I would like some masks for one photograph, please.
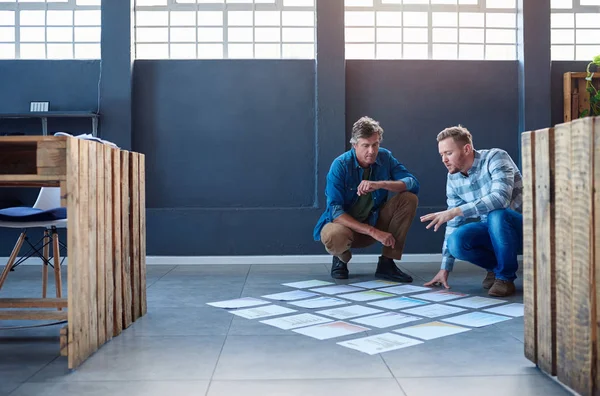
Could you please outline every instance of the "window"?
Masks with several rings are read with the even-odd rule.
[[[101,15],[100,6],[101,0],[0,0],[0,59],[100,59],[100,49]]]
[[[345,0],[345,35],[347,59],[422,59],[515,60],[517,55],[517,28],[516,0]]]
[[[136,0],[135,15],[136,59],[184,59],[263,58],[261,59],[294,58],[315,59],[315,0]]]
[[[600,54],[600,0],[551,0],[551,60],[576,60],[591,61],[594,56]]]

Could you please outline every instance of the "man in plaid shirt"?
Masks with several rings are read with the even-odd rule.
[[[518,268],[517,255],[522,252],[523,237],[522,230],[522,175],[512,159],[505,151],[500,149],[474,150],[471,133],[461,126],[447,128],[437,135],[439,152],[448,172],[446,191],[448,210],[421,216],[421,222],[430,221],[426,229],[433,227],[436,232],[443,224],[447,223],[442,252],[443,256],[441,270],[426,286],[439,285],[449,288],[448,277],[453,268],[455,258],[473,263],[487,270],[487,275],[482,283],[490,296],[505,297],[511,295],[515,292],[514,282]]]

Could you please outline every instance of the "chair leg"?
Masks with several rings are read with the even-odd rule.
[[[54,229],[52,233],[53,245],[54,269],[55,276],[56,294],[56,298],[62,298],[62,284],[61,275],[60,256],[60,252],[59,237],[57,232]]]
[[[22,232],[19,237],[14,247],[10,257],[0,277],[0,289],[1,289],[12,267],[12,266],[15,261],[18,254],[25,239],[26,233]]]
[[[42,298],[46,298],[47,296],[48,269],[49,248],[50,240],[49,231],[44,229],[43,248],[43,254],[44,260],[42,264]]]

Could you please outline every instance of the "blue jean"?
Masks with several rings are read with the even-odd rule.
[[[470,223],[462,225],[449,236],[448,243],[448,248],[451,255],[458,259],[470,262],[483,268],[490,272],[494,272],[497,279],[509,281],[516,279],[516,272],[518,268],[517,254],[522,254],[523,240],[522,215],[510,209],[499,209],[489,213],[485,222]]]

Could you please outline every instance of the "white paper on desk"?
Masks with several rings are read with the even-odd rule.
[[[298,300],[310,297],[316,296],[318,294],[300,290],[295,290],[291,291],[285,292],[280,293],[265,295],[261,297],[271,299],[282,301],[289,301]]]
[[[394,297],[395,295],[390,293],[386,293],[381,291],[375,290],[367,290],[353,293],[345,294],[338,296],[343,298],[348,299],[355,301],[368,301],[390,297]]]
[[[513,318],[493,314],[484,312],[472,312],[465,314],[461,315],[444,319],[441,319],[446,322],[472,327],[482,327],[486,326],[500,322],[512,319]]]
[[[371,355],[390,351],[415,345],[421,344],[424,342],[391,333],[380,334],[346,341],[338,342],[339,345],[360,351],[361,352]]]
[[[445,290],[441,290],[433,292],[413,295],[415,298],[438,302],[450,300],[468,296],[467,294],[456,292]]]
[[[410,285],[401,285],[399,286],[398,286],[382,288],[380,290],[391,293],[398,294],[398,295],[405,294],[413,293],[414,292],[429,291],[432,289],[430,288],[425,287]]]
[[[413,315],[423,316],[425,317],[432,318],[449,315],[465,311],[467,310],[463,308],[456,307],[440,304],[433,304],[431,305],[418,307],[402,310],[402,312]]]
[[[389,309],[399,309],[428,304],[431,302],[416,299],[403,296],[405,297],[398,297],[367,303],[370,305],[376,306]]]
[[[250,297],[241,298],[223,301],[207,303],[209,305],[220,308],[239,308],[248,307],[266,304],[269,304],[270,302]]]
[[[393,312],[386,312],[378,314],[372,315],[351,320],[351,321],[369,326],[380,328],[384,328],[393,326],[414,321],[420,320],[421,318],[416,317],[401,313]]]
[[[371,329],[341,321],[333,322],[291,330],[297,333],[305,335],[321,340],[339,337],[368,331]]]
[[[374,289],[393,286],[396,285],[400,285],[400,283],[391,281],[383,280],[371,280],[373,281],[368,281],[349,284],[351,286],[359,287],[369,289]]]
[[[296,328],[319,324],[333,321],[330,319],[311,314],[305,313],[301,314],[289,316],[270,319],[261,321],[261,322],[284,330],[288,330]]]
[[[471,297],[462,299],[448,302],[448,304],[453,305],[459,306],[467,308],[481,308],[493,305],[501,304],[507,302],[507,301],[478,296]]]
[[[325,294],[332,295],[341,293],[345,293],[358,291],[362,291],[364,289],[345,285],[338,285],[334,286],[329,286],[317,288],[315,288],[309,289],[312,291]]]
[[[426,323],[403,328],[395,330],[393,331],[395,332],[425,340],[429,340],[465,332],[471,330],[471,329],[458,326],[451,324],[434,321],[435,322]]]
[[[282,285],[290,287],[299,288],[312,288],[321,286],[332,285],[335,283],[331,282],[330,282],[318,280],[308,280],[306,281],[302,281],[282,284]]]
[[[296,310],[283,307],[275,305],[265,305],[267,306],[254,307],[245,309],[228,311],[233,314],[248,319],[255,319],[273,316],[297,312]]]
[[[318,308],[334,306],[338,305],[349,304],[350,302],[341,299],[330,297],[318,297],[312,299],[290,302],[289,304],[305,308]]]
[[[358,305],[352,305],[350,306],[342,307],[319,311],[314,313],[325,315],[338,319],[343,320],[351,318],[373,314],[382,312],[382,310],[378,309],[371,308]]]
[[[511,303],[513,304],[502,305],[502,306],[486,309],[484,311],[492,313],[514,317],[519,317],[524,316],[524,305],[517,303]]]

